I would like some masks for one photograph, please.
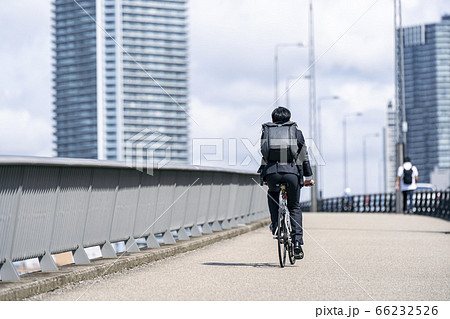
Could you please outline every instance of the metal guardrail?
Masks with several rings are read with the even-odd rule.
[[[382,194],[356,195],[347,197],[337,197],[320,200],[318,204],[318,208],[320,212],[396,212],[396,197],[395,193],[384,193]],[[414,193],[413,198],[413,205],[414,207],[413,214],[423,215],[441,218],[446,220],[450,220],[450,191],[419,191]],[[302,211],[310,211],[310,202],[301,202]]]
[[[176,243],[172,232],[176,231],[178,240],[187,240],[191,236],[198,236],[268,217],[266,195],[255,181],[259,181],[259,175],[222,169],[187,166],[173,166],[155,170],[152,176],[129,167],[120,162],[88,160],[0,157],[0,274],[2,281],[20,280],[12,262],[38,257],[42,271],[54,271],[58,269],[51,255],[72,250],[75,264],[88,264],[89,260],[84,248],[95,246],[100,246],[103,257],[115,257],[116,253],[111,243],[125,241],[127,252],[139,252],[136,239],[145,238],[148,247],[159,247],[156,235],[161,234],[165,244]]]

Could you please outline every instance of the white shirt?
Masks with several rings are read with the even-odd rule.
[[[418,172],[417,167],[413,166],[411,162],[405,162],[403,165],[398,168],[397,176],[401,178],[400,190],[403,191],[411,190],[415,190],[417,187],[416,180],[415,182],[415,177],[418,176]],[[412,183],[410,184],[404,184],[403,178],[403,174],[405,169],[407,170],[411,169],[412,166]]]

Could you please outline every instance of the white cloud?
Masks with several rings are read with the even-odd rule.
[[[0,109],[0,155],[12,155],[35,156],[52,156],[51,131],[52,130],[50,120],[42,120],[44,119],[34,117],[30,112],[23,110],[16,110]]]
[[[236,128],[246,127],[250,130],[259,130],[259,124],[269,119],[273,94],[273,62],[274,48],[277,43],[308,41],[308,1],[198,1],[192,0],[192,35],[192,93],[196,101],[192,106],[193,113],[204,102],[202,111],[217,115],[217,110],[223,108],[233,114],[233,119],[219,117],[227,120],[227,124],[215,127],[221,137],[233,135],[242,130]],[[325,169],[325,195],[341,195],[343,170],[342,155],[342,117],[346,112],[362,111],[365,115],[349,125],[349,151],[350,185],[355,193],[362,192],[362,139],[366,133],[381,132],[385,119],[385,110],[387,103],[394,95],[394,72],[393,1],[379,0],[368,10],[374,0],[343,0],[339,1],[314,1],[315,9],[316,52],[317,96],[340,95],[340,101],[324,103],[323,122],[322,127],[328,140],[324,142],[326,165]],[[445,11],[444,1],[435,1],[426,4],[416,1],[412,3],[408,1],[403,14],[404,26],[429,22],[437,22]],[[307,51],[303,49],[285,48],[280,53],[280,91],[284,88],[285,78],[291,74],[302,74],[307,66]],[[308,136],[308,85],[300,82],[290,91],[294,117]],[[368,149],[368,162],[372,168],[369,175],[379,170],[377,163],[381,160],[381,137],[371,143]],[[245,114],[256,118],[261,114],[258,110],[270,108],[254,127],[248,127]],[[369,191],[378,191],[378,181],[369,184]],[[282,97],[279,104],[285,103]],[[379,176],[379,172],[371,178]]]
[[[273,98],[274,47],[277,43],[308,42],[308,1],[286,0],[282,1],[264,0],[190,0],[190,64],[191,115],[201,125],[191,124],[192,137],[259,138],[260,123],[270,120]],[[315,0],[316,53],[317,96],[340,95],[339,101],[326,101],[323,105],[324,153],[327,164],[325,170],[325,195],[340,195],[342,179],[342,117],[345,112],[363,111],[365,115],[349,125],[349,167],[355,168],[349,179],[354,192],[362,192],[362,136],[367,132],[382,131],[386,103],[394,96],[393,51],[393,0],[380,0],[361,17],[375,0],[343,0],[335,1]],[[0,150],[2,154],[47,155],[51,153],[51,55],[50,0],[35,1],[31,0],[12,1],[0,0],[0,20],[5,27],[0,29],[2,59],[0,63],[0,121],[2,133]],[[402,1],[404,26],[436,22],[448,9],[448,0],[418,1]],[[303,74],[308,64],[307,49],[283,48],[280,52],[279,90],[284,89],[286,76]],[[301,79],[290,91],[293,117],[308,136],[308,82]],[[378,138],[368,150],[370,167],[377,167],[381,145]],[[277,104],[285,104],[284,95]],[[377,191],[375,182],[369,190]],[[256,125],[249,125],[261,116]]]
[[[38,1],[26,0],[22,1],[0,1],[0,20],[5,27],[0,28],[0,49],[2,53],[0,64],[0,154],[9,155],[52,156],[52,150],[51,75],[50,14],[50,1]]]

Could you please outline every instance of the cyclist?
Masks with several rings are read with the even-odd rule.
[[[270,229],[273,235],[276,233],[278,218],[280,183],[286,183],[287,196],[288,200],[287,204],[291,217],[292,221],[294,248],[294,256],[297,260],[303,258],[304,254],[301,246],[303,245],[302,212],[299,204],[301,187],[314,185],[307,149],[302,132],[296,128],[295,122],[290,122],[291,114],[288,109],[280,106],[275,109],[272,113],[272,124],[268,123],[264,124],[261,138],[261,150],[263,154],[263,158],[258,173],[260,173],[262,181],[266,182],[268,186],[268,203],[271,219]],[[276,152],[269,149],[269,153],[263,149],[264,145],[271,145],[267,131],[264,126],[273,126],[278,123],[278,127],[283,126],[295,126],[294,135],[297,144],[290,147],[296,150],[296,156],[284,156],[284,161],[282,155],[278,158],[267,154]]]

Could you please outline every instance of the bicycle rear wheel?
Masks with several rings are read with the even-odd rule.
[[[280,207],[278,218],[278,228],[277,232],[278,246],[278,250],[279,262],[282,269],[285,265],[286,261],[287,249],[287,245],[285,245],[286,235],[286,226],[284,220],[284,213]]]
[[[286,243],[289,259],[291,265],[295,264],[296,260],[294,257],[294,244],[292,236],[292,223],[289,219],[289,221],[287,224],[288,233],[286,234],[289,234],[289,239]]]

